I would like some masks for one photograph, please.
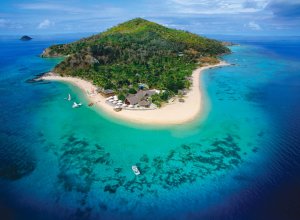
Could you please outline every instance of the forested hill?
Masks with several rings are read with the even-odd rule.
[[[65,60],[56,66],[54,71],[62,75],[68,75],[81,77],[92,81],[100,87],[113,89],[118,93],[126,93],[129,88],[136,88],[140,82],[146,84],[151,88],[166,90],[169,95],[176,94],[178,90],[189,87],[190,83],[187,79],[191,74],[193,69],[203,60],[212,60],[219,55],[231,52],[228,48],[223,46],[221,42],[202,37],[188,32],[167,28],[161,25],[139,18],[121,24],[110,29],[105,32],[68,44],[54,45],[48,48],[43,52],[42,57],[52,57],[65,56]]]

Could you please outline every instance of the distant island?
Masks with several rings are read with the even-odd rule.
[[[19,39],[22,41],[28,41],[32,40],[32,38],[26,35],[23,36]]]
[[[41,56],[46,58],[57,57],[65,57],[63,61],[56,66],[51,73],[47,74],[43,79],[50,79],[68,81],[82,88],[84,91],[89,90],[98,92],[108,99],[101,101],[114,105],[122,104],[123,109],[139,109],[143,110],[150,109],[156,109],[170,104],[175,101],[183,103],[188,101],[189,94],[195,84],[200,84],[194,80],[199,80],[199,68],[196,79],[192,73],[197,67],[208,68],[221,65],[218,56],[231,52],[222,42],[203,37],[184,31],[172,29],[163,26],[140,18],[137,18],[116,26],[102,33],[67,44],[54,45],[44,50]],[[199,102],[194,104],[195,112],[199,112],[201,100],[196,99],[192,102]],[[137,113],[135,110],[135,115],[139,114],[143,115],[146,113]],[[193,108],[193,103],[190,103],[190,108]],[[199,87],[195,89],[199,92]],[[197,99],[201,99],[200,94]],[[194,113],[189,112],[195,117]],[[88,86],[85,82],[89,82]]]

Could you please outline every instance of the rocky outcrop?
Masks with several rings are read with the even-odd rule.
[[[45,58],[49,58],[62,57],[62,55],[54,51],[49,48],[45,49],[41,55],[41,57]]]
[[[232,46],[239,45],[232,42],[224,42],[226,41],[222,42],[222,45],[225,46]]]

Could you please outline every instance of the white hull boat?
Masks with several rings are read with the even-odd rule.
[[[134,166],[133,164],[132,169],[135,175],[140,175],[140,172],[137,166],[135,164]]]
[[[63,98],[66,100],[71,101],[71,96],[72,95],[68,94],[68,98]]]

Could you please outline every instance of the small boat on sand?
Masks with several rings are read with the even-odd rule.
[[[137,166],[135,164],[134,166],[133,164],[132,169],[135,175],[140,175],[140,172]]]
[[[118,112],[122,110],[122,108],[118,106],[117,106],[113,108],[114,110],[114,111]]]
[[[72,106],[72,108],[77,108],[81,106],[83,104],[74,102]]]

